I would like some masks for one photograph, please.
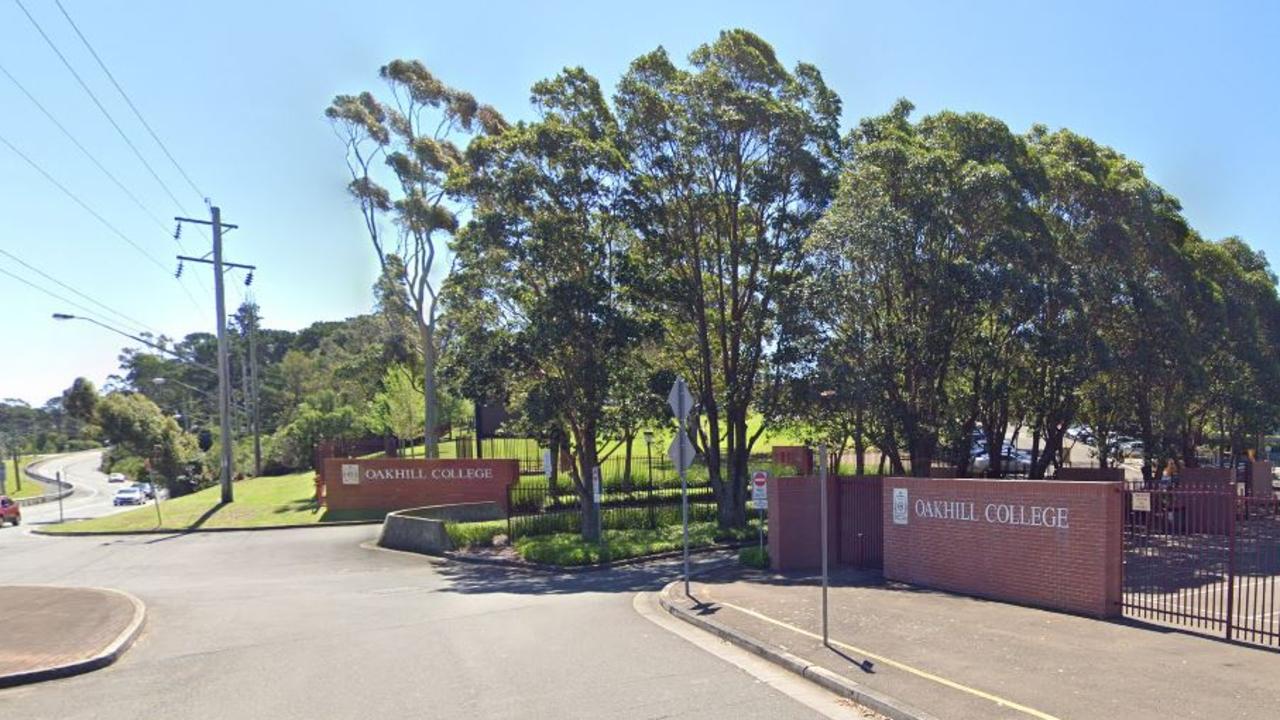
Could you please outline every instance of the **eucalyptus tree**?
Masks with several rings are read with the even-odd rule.
[[[975,414],[984,409],[992,419],[1006,419],[1007,383],[1000,382],[1008,360],[1016,355],[1016,334],[1027,314],[1019,297],[1027,282],[1015,269],[1027,262],[1027,237],[1037,229],[1027,201],[1036,192],[1037,178],[1024,146],[999,122],[983,115],[943,113],[912,123],[910,102],[900,101],[889,114],[864,120],[851,135],[851,155],[841,179],[840,193],[811,243],[827,287],[832,288],[833,333],[864,338],[868,368],[885,414],[881,449],[888,454],[894,472],[903,472],[898,449],[906,447],[914,474],[926,475],[954,408],[958,368],[982,370],[976,382],[961,389],[971,394]]]
[[[537,121],[517,123],[502,133],[474,140],[466,153],[474,171],[466,186],[475,203],[474,219],[457,241],[459,303],[478,303],[492,311],[480,319],[487,330],[511,338],[506,345],[515,400],[548,424],[566,428],[574,461],[570,476],[582,502],[582,534],[587,540],[599,540],[591,477],[600,455],[600,434],[606,423],[606,407],[619,376],[620,358],[643,337],[643,329],[630,312],[624,282],[629,236],[616,217],[615,206],[627,157],[620,144],[619,128],[596,80],[578,67],[534,85],[531,93]]]
[[[764,427],[751,431],[747,425],[775,342],[777,313],[805,271],[804,241],[831,198],[841,146],[839,136],[840,102],[814,66],[802,63],[789,72],[766,41],[745,30],[730,30],[690,54],[688,68],[679,68],[661,48],[635,59],[618,85],[615,102],[632,162],[626,208],[648,263],[654,301],[667,321],[672,350],[692,385],[701,415],[696,441],[706,461],[722,527],[744,525],[749,454]]]
[[[372,92],[336,96],[325,112],[344,147],[351,180],[347,188],[360,209],[369,238],[379,262],[384,283],[379,289],[385,303],[387,288],[400,295],[399,305],[411,312],[417,326],[424,379],[424,431],[427,457],[437,457],[439,412],[436,370],[440,348],[436,332],[440,306],[440,286],[447,241],[458,230],[461,207],[451,185],[466,173],[464,155],[456,141],[502,131],[507,124],[493,108],[479,103],[471,94],[444,84],[417,60],[394,60],[381,68],[379,75],[387,83],[392,100],[383,103]],[[389,232],[383,227],[383,216],[393,219],[394,228]],[[379,182],[389,172],[388,184]]]

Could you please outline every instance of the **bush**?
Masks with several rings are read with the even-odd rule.
[[[507,520],[495,520],[478,522],[446,523],[446,531],[451,542],[454,547],[480,546],[492,546],[496,537],[507,532]]]
[[[587,543],[577,533],[560,533],[549,535],[522,537],[515,542],[515,550],[527,561],[565,566],[585,565],[632,558],[677,550],[683,546],[682,527],[677,524],[656,529],[604,530],[602,543]],[[690,523],[689,530],[690,547],[702,547],[727,539],[737,539],[738,534],[748,534],[752,531],[721,533],[714,522]]]
[[[757,546],[743,547],[739,552],[738,559],[741,564],[746,566],[761,569],[768,569],[770,561],[767,550]]]

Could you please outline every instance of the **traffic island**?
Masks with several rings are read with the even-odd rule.
[[[0,648],[0,688],[60,678],[96,670],[115,662],[131,645],[140,631],[145,618],[145,605],[133,595],[113,589],[41,586],[0,586],[0,607],[4,607],[5,629]]]

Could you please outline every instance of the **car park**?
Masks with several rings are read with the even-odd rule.
[[[113,505],[119,506],[126,505],[139,505],[147,503],[147,497],[143,491],[137,487],[125,487],[117,491],[113,499]]]
[[[6,523],[17,526],[21,523],[21,509],[18,503],[7,496],[0,496],[0,528]]]

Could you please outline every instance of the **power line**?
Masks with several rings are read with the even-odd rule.
[[[168,234],[168,227],[121,181],[102,164],[29,90],[0,63],[0,73],[4,74],[44,115],[57,128],[107,177],[123,192],[128,196],[139,209],[145,214],[163,231]],[[209,290],[201,278],[196,278],[205,294],[209,295]],[[185,253],[186,249],[180,238],[173,238]]]
[[[0,247],[0,253],[35,273],[86,300],[108,311],[119,318],[137,327],[148,330],[154,334],[159,334],[153,327],[126,314],[113,308],[52,276]]]
[[[149,260],[162,271],[168,274],[168,268],[105,218],[52,176],[33,160],[21,151],[1,134],[0,141],[55,186],[117,236],[132,247]],[[186,285],[179,282],[179,285],[187,295],[191,302],[198,307],[198,303],[192,295]]]
[[[7,77],[44,115],[47,119],[67,137],[81,152],[88,159],[141,209],[160,228],[167,233],[169,229],[161,219],[155,214],[125,185],[98,160],[37,98],[0,63],[0,73]]]
[[[161,140],[120,85],[59,0],[55,0],[56,5],[87,49],[142,125],[191,188],[200,198],[204,198],[205,194],[196,185],[188,174]]]
[[[50,290],[16,274],[0,266],[0,273],[8,276],[34,289],[80,310],[81,311],[97,317],[101,321],[105,321],[99,312],[86,307],[74,301],[68,299]]]
[[[11,143],[8,139],[0,134],[0,141],[29,165],[59,189],[82,208],[115,234],[148,259],[161,270],[168,273],[167,267],[121,231],[46,171],[37,163]]]
[[[150,174],[163,189],[173,202],[182,210],[182,205],[169,187],[145,158],[83,79],[47,34],[39,23],[20,0],[13,0],[19,7],[41,36],[84,90]]]

